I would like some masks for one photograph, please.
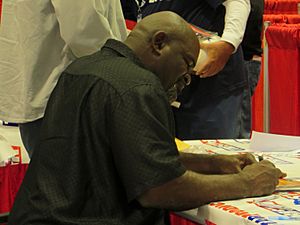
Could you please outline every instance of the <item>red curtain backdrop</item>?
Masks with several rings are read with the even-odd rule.
[[[2,10],[2,0],[0,0],[0,22],[1,24],[1,20]]]
[[[299,0],[265,0],[264,14],[298,14],[298,6]]]
[[[170,213],[170,224],[173,225],[199,225],[199,223],[196,223],[181,217],[173,213]],[[213,225],[212,223],[211,225]]]
[[[264,106],[263,108],[264,100],[264,95],[263,97],[264,89],[264,72],[263,74],[264,66],[264,57],[262,57],[261,68],[260,77],[256,88],[254,94],[252,98],[252,130],[263,132],[263,114]]]
[[[126,20],[126,25],[128,30],[131,30],[135,27],[136,23],[135,21],[130,20]]]
[[[19,188],[21,184],[27,168],[28,164],[22,164],[10,165],[10,164],[4,167],[0,167],[0,214],[9,212],[10,211],[13,204],[14,199]]]
[[[266,31],[266,37],[269,49],[269,60],[268,65],[269,69],[270,95],[270,132],[272,133],[290,135],[300,135],[300,59],[299,51],[300,47],[300,24],[275,24],[268,27]]]
[[[264,57],[262,57],[262,65],[260,77],[258,84],[253,97],[252,98],[252,130],[259,131],[263,132],[263,112],[264,108],[263,104],[264,82],[263,65]],[[296,14],[266,14],[262,17],[264,21],[270,21],[271,23],[272,24],[277,23],[296,24],[300,23],[300,15]],[[271,65],[269,64],[268,69]],[[273,54],[271,53],[269,52],[269,54]]]
[[[300,15],[296,14],[266,14],[264,15],[263,16],[263,20],[266,21],[270,21],[272,23],[278,23],[295,24],[300,23]]]

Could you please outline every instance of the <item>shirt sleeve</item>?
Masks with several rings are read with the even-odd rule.
[[[227,0],[222,4],[224,5],[226,9],[225,20],[225,25],[221,40],[231,43],[235,48],[235,50],[236,50],[242,41],[245,30],[248,17],[251,9],[249,0]]]
[[[150,85],[140,85],[132,89],[122,96],[121,101],[119,105],[113,114],[112,119],[111,135],[114,160],[119,174],[127,193],[128,201],[130,201],[141,195],[145,191],[149,189],[181,176],[185,171],[185,169],[179,160],[179,156],[174,137],[174,124],[172,114],[166,95],[163,91],[159,92]]]
[[[122,12],[121,5],[119,0],[62,0],[51,0],[60,28],[60,33],[65,42],[71,49],[74,55],[78,57],[94,53],[102,47],[108,38],[112,38],[120,40],[124,40],[127,35],[126,26]]]

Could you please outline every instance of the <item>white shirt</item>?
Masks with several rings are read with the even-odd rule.
[[[125,39],[127,35],[126,27],[122,12],[121,5],[119,0],[11,0],[3,0],[2,13],[2,17],[0,27],[0,119],[5,121],[21,123],[32,121],[37,119],[43,117],[48,98],[56,84],[60,74],[75,58],[93,53],[101,48],[108,38],[113,38],[121,40]]]
[[[224,5],[226,10],[225,19],[225,25],[221,39],[225,41],[230,43],[237,49],[241,42],[242,42],[245,30],[248,17],[251,9],[250,0],[225,0],[223,4]]]

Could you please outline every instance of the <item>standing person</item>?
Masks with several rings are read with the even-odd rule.
[[[140,4],[138,0],[121,0],[122,9],[125,19],[132,20],[132,21],[136,21],[137,19],[139,8]]]
[[[78,57],[93,53],[102,47],[108,38],[112,38],[123,40],[126,38],[127,34],[126,28],[119,0],[43,0],[39,1],[31,0],[24,1],[18,0],[3,0],[2,11],[2,16],[0,29],[0,119],[6,121],[19,123],[22,140],[30,156],[32,153],[40,133],[39,130],[49,96],[55,86],[61,72],[73,61]]]
[[[262,36],[263,20],[264,4],[264,0],[250,0],[251,4],[251,11],[249,15],[245,32],[244,38],[242,42],[242,46],[245,63],[246,68],[248,72],[250,92],[251,96],[253,96],[256,87],[258,82],[261,68],[262,46]]]
[[[38,145],[39,150],[34,153],[24,180],[15,200],[9,219],[10,225],[43,225],[50,224],[61,225],[65,224],[80,225],[112,224],[133,225],[143,224],[156,225],[163,225],[164,209],[182,210],[196,207],[212,201],[264,195],[272,193],[282,172],[265,159],[257,163],[251,154],[230,156],[226,155],[205,155],[179,154],[176,147],[174,135],[174,123],[171,109],[165,92],[176,83],[182,83],[195,66],[199,50],[198,40],[188,24],[179,16],[170,12],[162,12],[148,16],[139,23],[123,43],[116,40],[108,40],[102,49],[94,54],[80,58],[71,64],[61,76],[48,102],[43,123],[41,137]]]
[[[131,20],[132,21],[139,22],[142,18],[142,8],[145,7],[148,2],[147,0],[121,0],[122,9],[125,19]]]
[[[251,126],[249,119],[251,111],[245,112],[249,115],[244,115],[243,107],[243,96],[245,91],[249,93],[247,82],[247,74],[244,67],[242,51],[239,45],[242,40],[250,8],[249,0],[214,0],[216,1],[205,0],[201,1],[197,0],[162,0],[158,1],[154,0],[149,0],[148,4],[142,8],[143,17],[157,11],[170,10],[176,12],[190,23],[207,30],[216,32],[221,36],[221,40],[217,42],[209,44],[201,44],[202,48],[207,54],[207,59],[203,64],[196,67],[198,76],[193,76],[191,85],[184,89],[178,100],[181,104],[180,109],[174,109],[176,124],[176,136],[182,139],[193,139],[240,138],[249,138]],[[250,106],[250,97],[246,103]]]

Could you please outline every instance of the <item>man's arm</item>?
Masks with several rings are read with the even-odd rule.
[[[246,166],[257,162],[255,158],[252,154],[248,153],[240,154],[225,155],[221,154],[212,154],[214,155],[206,154],[197,154],[180,152],[180,160],[187,169],[196,172],[204,174],[226,174],[239,173]]]
[[[225,21],[225,25],[222,36],[220,41],[212,43],[207,44],[201,43],[201,49],[205,51],[207,55],[207,59],[204,63],[196,65],[195,70],[196,70],[196,74],[203,78],[212,76],[216,74],[223,69],[229,58],[232,53],[237,49],[243,38],[248,17],[251,9],[249,0],[227,0],[222,4],[226,7]]]
[[[157,187],[152,188],[140,196],[138,200],[142,206],[146,207],[161,208],[165,208],[173,210],[185,210],[201,206],[202,205],[214,201],[238,199],[238,198],[251,197],[266,195],[273,193],[278,182],[278,178],[285,175],[278,169],[273,166],[270,162],[264,160],[262,161],[245,167],[242,172],[236,174],[226,175],[209,175],[199,174],[191,171],[187,171],[181,176]]]
[[[84,0],[86,1],[78,0],[51,0],[60,26],[60,34],[72,51],[75,56],[78,57],[94,53],[102,47],[108,38],[113,38],[121,40],[125,39],[127,34],[126,27],[121,9],[120,0]]]

